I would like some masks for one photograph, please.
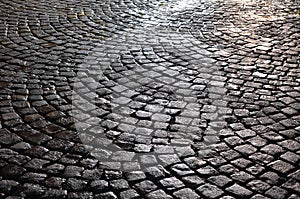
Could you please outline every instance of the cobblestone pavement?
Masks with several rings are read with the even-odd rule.
[[[300,198],[300,135],[300,67],[300,2],[296,0],[283,1],[221,0],[98,0],[33,1],[0,0],[0,34],[1,40],[0,59],[0,198],[146,198],[150,199],[167,198],[189,199],[204,198],[245,198],[258,199],[262,198],[295,199]]]

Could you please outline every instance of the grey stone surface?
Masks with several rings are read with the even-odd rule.
[[[223,198],[283,198],[294,199],[299,198],[300,116],[299,54],[300,28],[299,1],[292,0],[278,1],[195,0],[190,1],[178,0],[121,1],[109,0],[97,1],[91,0],[39,1],[1,0],[0,6],[0,198],[154,198]]]

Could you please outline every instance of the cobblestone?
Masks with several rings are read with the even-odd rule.
[[[210,198],[216,198],[221,197],[219,196],[223,194],[223,191],[216,186],[210,184],[207,184],[200,186],[197,190],[202,194],[207,197]]]
[[[212,1],[204,0],[147,0],[107,0],[99,1],[91,0],[39,1],[1,0],[0,5],[0,198],[147,198],[151,199],[166,198],[190,199],[201,198],[283,198],[294,199],[299,198],[300,129],[299,56],[299,17],[300,3],[295,0],[261,0],[257,1],[217,0]]]
[[[183,188],[185,189],[182,189],[178,191],[174,192],[174,195],[175,197],[184,199],[193,198],[197,199],[201,197],[192,190],[188,188]]]

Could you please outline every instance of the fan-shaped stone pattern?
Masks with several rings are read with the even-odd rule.
[[[207,116],[213,112],[218,113],[224,108],[217,105],[214,100],[209,99],[209,91],[221,87],[213,87],[210,83],[225,85],[220,81],[210,81],[209,78],[200,78],[206,76],[211,77],[214,71],[213,69],[203,69],[210,63],[213,67],[215,62],[205,56],[202,60],[207,62],[192,66],[188,62],[162,50],[163,49],[159,47],[154,49],[148,48],[152,51],[136,50],[122,55],[119,62],[112,62],[109,68],[103,68],[102,76],[98,87],[94,87],[94,91],[87,93],[85,92],[76,97],[83,98],[87,95],[94,96],[100,95],[96,97],[94,106],[90,104],[90,109],[86,112],[82,113],[80,109],[80,103],[86,108],[87,101],[76,102],[75,108],[77,113],[75,117],[80,120],[80,125],[90,126],[91,118],[83,115],[93,115],[94,108],[100,115],[101,131],[108,137],[112,138],[113,142],[108,140],[103,142],[106,138],[100,135],[102,142],[96,146],[99,139],[99,134],[91,124],[90,130],[86,129],[80,134],[83,142],[94,144],[95,147],[101,148],[102,153],[112,154],[106,157],[108,161],[117,160],[112,152],[115,144],[138,153],[141,152],[160,151],[165,150],[170,146],[169,153],[174,153],[175,147],[189,153],[184,155],[193,155],[188,150],[193,151],[189,148],[184,149],[183,147],[191,145],[193,141],[201,141],[207,127],[210,123]],[[80,93],[84,84],[87,88],[94,81],[92,76],[88,76],[84,71],[78,78],[78,86],[74,91]],[[96,63],[89,68],[97,68],[102,62]],[[216,116],[213,121],[218,122],[222,122],[221,115],[218,121]],[[88,64],[82,64],[83,72]],[[105,85],[113,85],[109,88],[105,88]],[[206,116],[201,117],[201,111]],[[167,148],[159,145],[169,145]],[[120,149],[115,148],[118,154]],[[101,61],[106,57],[100,57]],[[77,116],[81,112],[82,117]],[[133,157],[127,160],[132,161]],[[219,113],[225,115],[226,112]],[[95,116],[94,120],[99,120]],[[95,55],[99,55],[96,51]],[[214,105],[207,105],[211,103]],[[212,135],[205,137],[212,137]]]
[[[52,198],[85,198],[89,197],[120,198],[194,198],[202,197],[217,198],[235,197],[252,198],[299,198],[299,192],[299,27],[299,2],[291,0],[287,1],[198,1],[189,4],[184,1],[68,1],[6,1],[2,0],[0,8],[0,35],[1,39],[0,88],[0,148],[1,197],[14,196]],[[174,58],[191,63],[198,58],[199,49],[203,49],[203,54],[209,52],[211,56],[218,64],[220,72],[216,80],[226,82],[228,108],[232,109],[232,115],[226,120],[230,127],[221,131],[220,142],[212,146],[216,153],[211,152],[201,159],[191,155],[177,161],[168,156],[166,160],[175,160],[172,166],[163,168],[153,166],[144,171],[124,172],[112,170],[103,169],[103,165],[93,156],[89,154],[90,148],[84,145],[78,135],[71,112],[73,83],[79,67],[101,42],[109,41],[114,36],[128,35],[130,29],[137,43],[145,43],[147,33],[133,32],[148,27],[158,27],[157,37],[164,36],[159,46],[167,49],[147,48],[143,46],[142,51],[149,63],[157,63],[151,58],[152,50],[156,56],[161,52],[172,56],[166,59],[166,63],[173,63]],[[114,68],[116,74],[121,74],[131,70],[123,57],[122,70]],[[172,31],[189,37],[185,40],[172,34],[166,37]],[[200,142],[193,145],[196,152],[204,148]],[[128,60],[137,60],[132,49],[128,51],[132,57]],[[105,88],[109,90],[112,86],[108,83]],[[127,168],[136,168],[134,163]],[[137,115],[146,116],[143,111]],[[150,161],[151,157],[144,158]]]

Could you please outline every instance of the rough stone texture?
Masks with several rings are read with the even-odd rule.
[[[166,198],[225,198],[283,198],[294,199],[299,198],[300,162],[300,91],[299,79],[300,29],[300,3],[295,0],[260,0],[256,1],[218,0],[211,1],[157,0],[144,1],[140,0],[105,0],[101,1],[89,0],[42,1],[0,0],[0,198],[147,198],[151,199]],[[81,103],[79,97],[95,103]],[[74,105],[80,104],[80,109],[75,109]]]

